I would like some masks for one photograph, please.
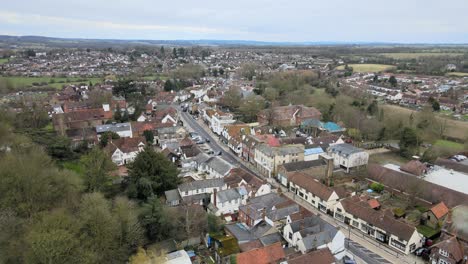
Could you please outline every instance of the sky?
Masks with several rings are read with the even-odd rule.
[[[170,1],[148,0],[2,0],[0,7],[0,35],[32,35],[71,38],[126,39],[172,40],[179,39],[193,40],[200,39],[233,40],[248,40],[286,42],[318,42],[322,41],[355,42],[439,43],[468,43],[468,0],[324,0],[238,0],[234,1],[210,0],[174,0]]]

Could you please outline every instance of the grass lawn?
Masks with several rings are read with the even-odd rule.
[[[3,64],[8,62],[10,60],[7,58],[0,58],[0,64]]]
[[[377,72],[389,70],[395,68],[397,68],[396,67],[392,65],[376,64],[349,64],[348,66],[353,68],[353,71],[356,72]],[[344,70],[345,66],[346,65],[342,65],[335,68],[338,70]]]
[[[409,160],[403,157],[402,157],[396,153],[392,152],[386,152],[388,153],[383,153],[373,154],[369,156],[369,162],[377,163],[380,164],[384,165],[390,163],[398,165],[402,165],[406,164]]]
[[[88,84],[90,81],[94,84],[96,83],[103,82],[101,78],[74,77],[34,77],[12,76],[6,77],[0,77],[0,80],[5,82],[10,83],[14,86],[16,90],[20,90],[25,88],[34,87],[52,87],[56,89],[62,89],[63,85],[70,84],[75,84],[84,83]],[[33,82],[39,84],[38,86],[33,86]]]
[[[435,52],[419,52],[417,53],[380,53],[380,55],[387,57],[389,57],[395,59],[417,59],[421,57],[430,57],[439,56],[452,57],[463,56],[463,53],[459,53]]]
[[[462,72],[450,72],[445,75],[450,76],[464,77],[468,77],[468,73]]]
[[[438,230],[432,229],[432,228],[425,225],[418,225],[417,228],[418,232],[425,236],[425,237],[430,238],[434,236],[440,232],[440,230]]]
[[[80,175],[83,175],[84,173],[84,168],[80,161],[66,161],[60,163],[63,168],[68,170],[73,171]]]
[[[436,116],[437,119],[442,122],[446,122],[446,129],[444,135],[453,138],[464,140],[466,139],[466,131],[468,131],[468,122],[461,121],[445,118],[440,116]],[[411,109],[395,105],[389,105],[379,105],[380,108],[384,109],[386,115],[396,115],[400,116],[404,119],[408,120],[412,112],[416,116],[416,111]]]
[[[449,148],[456,150],[462,150],[464,149],[464,145],[460,143],[455,142],[447,140],[438,140],[433,144],[436,146],[444,147]]]

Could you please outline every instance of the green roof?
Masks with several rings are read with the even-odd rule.
[[[212,238],[218,240],[221,245],[218,249],[218,254],[222,257],[228,256],[240,252],[240,248],[239,248],[237,239],[233,237],[229,236],[223,236],[225,237],[217,238]]]

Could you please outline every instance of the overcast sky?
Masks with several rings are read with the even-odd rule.
[[[171,1],[147,0],[2,0],[0,7],[0,34],[15,35],[38,35],[56,37],[134,39],[210,39],[276,41],[344,41],[348,42],[365,41],[417,43],[468,43],[468,0],[320,0],[238,0],[234,1],[212,0],[175,0]]]

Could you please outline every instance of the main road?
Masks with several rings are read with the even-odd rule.
[[[268,179],[246,166],[231,152],[219,144],[217,138],[216,138],[193,118],[189,113],[180,111],[184,126],[191,128],[191,129],[202,137],[209,140],[206,144],[215,152],[221,152],[224,159],[234,165],[242,168],[260,178],[267,180],[275,187],[282,188],[285,195],[310,211],[320,214],[331,224],[343,228],[342,226],[338,225],[327,215],[322,214],[314,208],[302,200],[297,200],[295,196],[277,183],[274,180]],[[354,236],[353,240],[349,239],[350,235],[346,234],[347,237],[346,242],[346,248],[355,256],[357,263],[382,264],[395,262],[396,263],[413,263],[413,261],[410,262],[406,259],[399,258],[389,254],[379,246],[375,246],[359,236]],[[375,252],[385,255],[387,259],[384,258]],[[345,228],[344,233],[348,233]],[[391,258],[392,262],[387,261]],[[362,244],[366,244],[365,248]],[[421,260],[417,259],[418,263]]]
[[[234,165],[242,168],[253,174],[258,176],[258,174],[242,163],[238,161],[238,157],[235,157],[233,153],[220,146],[217,141],[218,139],[213,137],[210,133],[205,130],[191,115],[186,112],[181,112],[181,116],[185,126],[189,125],[188,126],[195,132],[203,138],[210,140],[205,144],[209,145],[212,150],[216,153],[221,152],[224,159]]]

